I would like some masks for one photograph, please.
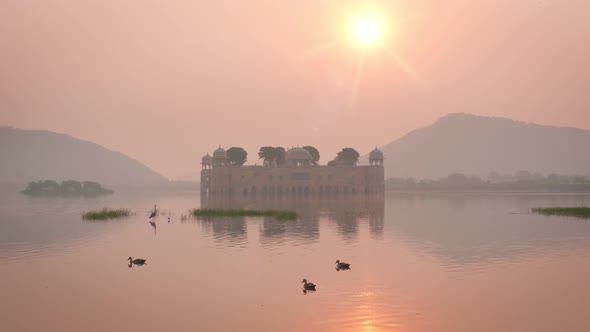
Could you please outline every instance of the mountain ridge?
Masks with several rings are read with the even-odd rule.
[[[90,141],[79,139],[67,134],[57,133],[45,130],[28,130],[2,126],[0,130],[0,153],[3,157],[0,163],[0,182],[7,182],[20,183],[45,179],[58,180],[79,180],[96,181],[104,185],[120,185],[143,186],[158,185],[168,183],[168,179],[137,160],[130,157],[121,152],[112,150]]]
[[[590,146],[590,130],[571,127],[557,127],[517,121],[507,118],[482,116],[464,113],[450,113],[438,119],[431,125],[413,130],[401,137],[381,147],[386,159],[384,163],[386,177],[403,177],[438,178],[454,173],[461,173],[484,176],[493,171],[511,174],[519,170],[527,170],[540,173],[583,174],[590,173],[590,154],[584,152],[584,147]]]

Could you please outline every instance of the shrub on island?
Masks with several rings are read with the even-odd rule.
[[[43,180],[37,181],[30,182],[27,187],[20,193],[31,196],[95,196],[114,193],[113,191],[102,187],[99,183],[90,181],[77,181],[69,180],[59,183],[53,180]]]

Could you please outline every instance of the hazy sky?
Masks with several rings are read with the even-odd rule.
[[[284,1],[268,0],[163,1],[146,0],[4,0],[0,2],[0,124],[29,129],[43,129],[70,134],[128,154],[170,178],[180,178],[200,170],[200,157],[218,146],[243,146],[249,153],[249,162],[257,162],[257,150],[261,145],[289,146],[313,144],[321,151],[321,162],[327,162],[345,145],[365,153],[375,145],[383,145],[417,127],[426,126],[445,113],[462,112],[504,117],[544,124],[590,128],[590,0],[462,0],[334,1],[310,0]],[[350,16],[369,9],[378,12],[387,24],[386,37],[382,46],[363,50],[349,38]]]

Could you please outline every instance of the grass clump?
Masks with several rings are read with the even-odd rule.
[[[533,208],[531,212],[544,215],[570,216],[582,218],[590,218],[590,207],[552,207],[550,208]]]
[[[221,217],[225,216],[248,217],[254,217],[269,216],[274,217],[278,220],[294,220],[298,218],[298,214],[294,211],[276,210],[261,210],[239,209],[192,209],[191,214],[195,217]]]
[[[104,220],[116,218],[127,217],[132,214],[130,210],[126,209],[111,209],[105,208],[101,210],[92,210],[85,213],[81,216],[85,220]]]

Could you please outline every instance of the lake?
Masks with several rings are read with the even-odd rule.
[[[195,193],[166,194],[131,192],[93,198],[32,198],[11,192],[0,193],[0,320],[3,331],[416,331],[590,331],[590,220],[529,214],[532,207],[590,205],[590,194],[388,193],[384,196],[207,198]],[[223,208],[254,208],[293,209],[301,215],[298,221],[278,221],[270,217],[220,218],[203,220],[186,217],[188,209],[201,207]],[[82,212],[103,207],[128,208],[137,213],[132,217],[101,222],[82,221]],[[303,277],[318,285],[316,292],[302,292]],[[159,209],[155,228],[148,223],[148,216],[155,203]],[[127,257],[148,259],[146,266],[128,266]],[[352,263],[352,270],[335,270],[336,259]]]

